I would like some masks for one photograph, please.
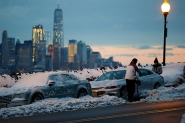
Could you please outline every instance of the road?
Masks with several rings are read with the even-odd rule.
[[[169,102],[149,103],[129,103],[117,106],[111,106],[107,107],[90,109],[71,111],[67,111],[55,113],[47,114],[43,114],[31,116],[21,117],[6,119],[0,119],[0,123],[64,123],[62,122],[69,123],[77,123],[82,122],[95,123],[93,122],[100,123],[180,123],[182,116],[185,112],[185,100],[180,100],[182,101]]]

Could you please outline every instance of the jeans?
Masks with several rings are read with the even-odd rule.
[[[126,79],[127,88],[128,96],[128,101],[130,102],[134,101],[133,96],[134,98],[135,88],[135,80],[130,80]]]

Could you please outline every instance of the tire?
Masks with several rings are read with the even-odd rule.
[[[85,89],[81,89],[78,93],[77,99],[78,98],[79,98],[87,95],[87,91]]]
[[[157,82],[154,86],[154,89],[158,89],[161,85],[161,84]]]
[[[128,100],[128,96],[127,87],[123,87],[122,89],[121,87],[120,94],[120,98],[123,98],[124,100]]]
[[[32,102],[34,102],[39,101],[43,99],[43,96],[40,94],[35,94],[32,98]]]

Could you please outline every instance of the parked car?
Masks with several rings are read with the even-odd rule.
[[[126,69],[122,69],[124,70],[116,70],[107,72],[103,74],[95,81],[90,82],[92,89],[92,96],[98,96],[107,95],[121,97],[125,99],[127,99],[127,92],[126,81],[124,78],[126,73]],[[150,70],[142,68],[139,68],[139,77],[142,85],[138,86],[138,91],[140,94],[142,90],[149,90],[156,89],[161,86],[164,86],[164,80],[162,76],[155,73]],[[137,91],[135,91],[135,94],[137,94]]]
[[[91,86],[87,80],[81,80],[72,74],[64,73],[51,73],[47,72],[49,73],[36,73],[33,75],[26,75],[16,83],[15,84],[15,85],[10,88],[1,91],[0,94],[0,103],[1,107],[3,105],[9,107],[22,105],[27,104],[29,104],[33,102],[47,98],[54,98],[71,97],[78,98],[87,95],[91,95],[92,93]]]

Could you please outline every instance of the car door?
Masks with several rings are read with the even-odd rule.
[[[71,96],[69,97],[75,97],[76,93],[77,93],[77,89],[79,85],[79,78],[78,80],[75,76],[68,74],[61,74],[60,77],[61,80],[65,86],[65,90],[63,94],[65,95],[65,97]]]
[[[149,90],[154,88],[152,88],[153,84],[153,78],[154,80],[153,76],[153,72],[152,72],[149,70],[143,69],[139,69],[139,74],[140,78],[139,76],[141,83],[142,84],[138,87],[139,89],[139,91],[144,90]]]
[[[60,87],[59,84],[60,80],[59,82],[59,75],[57,74],[53,74],[55,75],[51,75],[49,76],[47,82],[48,80],[48,82],[45,89],[42,90],[47,98],[57,98],[61,97],[61,92],[60,91],[64,89]],[[53,81],[55,83],[52,85],[48,85],[49,81]]]
[[[51,86],[47,87],[50,89],[48,89],[49,91],[50,97],[59,98],[66,97],[66,89],[65,85],[63,81],[61,81],[60,76],[61,75],[57,74],[55,75],[51,75],[49,78],[49,80],[51,80],[55,82],[55,84]]]

